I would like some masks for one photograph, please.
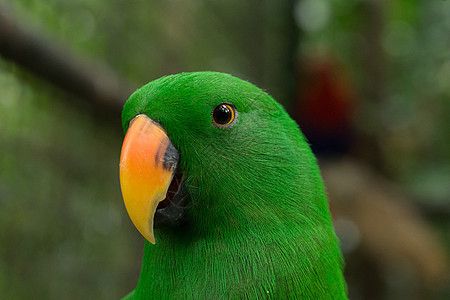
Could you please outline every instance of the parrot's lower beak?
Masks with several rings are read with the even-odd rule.
[[[160,126],[145,115],[138,115],[131,122],[123,143],[120,161],[120,179],[122,194],[127,211],[132,221],[141,234],[153,245],[155,241],[153,230],[154,216],[159,203],[164,200],[175,172],[179,158],[179,155],[176,149],[165,132]]]

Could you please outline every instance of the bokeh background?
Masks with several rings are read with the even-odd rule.
[[[327,187],[336,230],[347,262],[346,273],[351,299],[448,299],[450,295],[449,261],[450,229],[450,1],[315,0],[243,1],[192,0],[108,1],[76,0],[0,0],[0,299],[118,299],[135,287],[140,271],[143,241],[129,220],[122,203],[118,178],[118,162],[123,134],[120,121],[121,106],[134,89],[163,75],[188,71],[213,70],[231,73],[256,84],[280,101],[304,131],[318,157]]]

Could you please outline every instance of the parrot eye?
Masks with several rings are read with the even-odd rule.
[[[213,124],[215,126],[221,128],[226,128],[231,126],[235,123],[237,114],[237,112],[233,104],[223,103],[218,105],[213,109],[211,113]]]

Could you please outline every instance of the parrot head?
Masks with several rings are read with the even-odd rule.
[[[126,207],[130,217],[141,234],[151,243],[155,243],[153,225],[183,223],[197,234],[238,230],[258,222],[286,222],[290,214],[298,215],[302,206],[309,219],[320,218],[320,210],[324,204],[309,197],[310,191],[322,191],[320,175],[317,179],[314,159],[296,124],[273,98],[252,84],[227,74],[212,72],[197,72],[167,76],[151,82],[135,92],[126,103],[122,115],[124,129],[126,133],[121,155],[120,166],[121,187]]]

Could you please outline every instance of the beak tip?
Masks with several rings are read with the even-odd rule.
[[[152,244],[154,245],[155,243],[155,238],[153,232],[150,233],[146,235],[145,236],[145,237],[147,240],[148,241]]]

